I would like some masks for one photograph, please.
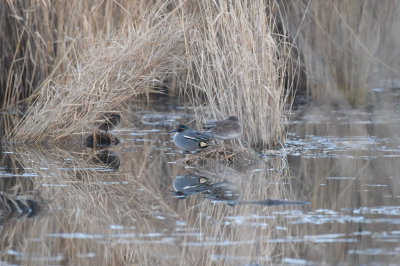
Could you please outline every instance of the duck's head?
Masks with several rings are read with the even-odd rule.
[[[226,119],[232,121],[236,123],[240,121],[239,120],[238,117],[234,116],[231,116]]]
[[[188,129],[189,128],[185,125],[178,125],[177,128],[171,131],[170,132],[170,133],[177,132],[182,132]]]

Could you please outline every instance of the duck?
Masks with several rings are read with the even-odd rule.
[[[231,116],[224,120],[220,120],[213,122],[205,123],[203,129],[207,131],[204,132],[210,133],[214,139],[219,140],[229,140],[239,138],[243,132],[243,128],[237,116]]]
[[[174,144],[178,147],[184,150],[190,151],[191,150],[196,150],[201,148],[205,148],[209,146],[209,142],[213,140],[213,138],[211,134],[206,132],[202,132],[191,129],[189,129],[187,125],[182,124],[177,126],[177,128],[169,132],[171,133],[178,132],[174,135],[173,140]]]
[[[119,125],[121,121],[121,117],[119,114],[115,113],[106,113],[102,115],[105,120],[98,125],[98,128],[101,130],[106,131],[106,133],[113,130],[114,129]]]

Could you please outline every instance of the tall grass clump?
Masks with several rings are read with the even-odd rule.
[[[282,121],[288,98],[293,91],[291,79],[287,79],[287,71],[291,67],[287,55],[291,47],[284,37],[276,35],[276,19],[278,6],[275,1],[258,0],[252,1],[243,1],[239,0],[215,2],[210,0],[202,1],[202,15],[198,27],[186,34],[187,50],[189,56],[187,84],[203,93],[190,94],[189,97],[197,109],[197,114],[201,116],[205,115],[201,106],[201,95],[205,95],[214,119],[223,119],[231,115],[237,115],[244,127],[243,138],[252,145],[261,145],[278,138],[282,130]]]
[[[25,118],[7,137],[13,141],[21,142],[59,141],[72,136],[82,135],[93,130],[93,122],[103,112],[120,112],[120,106],[130,98],[143,94],[148,95],[156,85],[161,83],[172,75],[177,77],[183,90],[196,108],[199,122],[205,119],[204,104],[208,106],[214,119],[235,115],[239,117],[245,128],[244,139],[252,145],[261,145],[278,138],[282,130],[281,121],[286,118],[285,113],[293,88],[291,80],[287,76],[287,72],[291,70],[288,54],[291,47],[284,36],[276,34],[277,28],[275,19],[279,7],[275,1],[260,0],[247,2],[238,1],[216,3],[209,1],[177,4],[173,1],[148,7],[138,15],[126,20],[120,29],[97,41],[62,75],[48,80]]]
[[[76,64],[81,56],[95,43],[115,31],[123,28],[127,18],[134,19],[139,18],[143,15],[142,11],[155,4],[162,5],[165,12],[169,12],[179,5],[178,1],[148,0],[98,0],[65,2],[61,1],[31,1],[18,0],[14,1],[0,1],[0,8],[0,87],[0,109],[19,103],[23,100],[29,100],[24,102],[29,104],[35,97],[41,88],[52,78],[63,74],[71,64]]]
[[[0,52],[1,56],[0,61],[0,108],[13,105],[35,93],[48,78],[64,72],[71,63],[75,63],[78,56],[92,45],[94,40],[109,33],[111,28],[119,27],[127,16],[127,12],[121,12],[121,8],[110,1],[93,0],[82,2],[20,1],[0,1]],[[111,15],[118,14],[118,16]]]
[[[107,39],[98,42],[88,50],[85,56],[73,67],[69,68],[65,83],[63,77],[50,80],[43,89],[25,118],[8,137],[17,142],[32,142],[57,141],[93,130],[93,123],[100,114],[106,111],[113,111],[118,112],[121,104],[132,97],[148,92],[153,87],[167,76],[171,74],[177,61],[183,59],[184,50],[183,33],[180,18],[175,16],[167,16],[148,10],[141,20],[127,20],[123,28],[109,35]],[[189,29],[191,22],[186,22]]]
[[[397,48],[399,40],[398,27],[400,23],[400,1],[376,1],[372,0],[340,1],[315,1],[303,0],[301,1],[282,1],[285,16],[283,22],[284,28],[296,37],[296,43],[299,48],[303,68],[307,82],[307,91],[315,101],[322,101],[347,102],[353,105],[364,104],[371,100],[368,96],[367,90],[370,83],[377,79],[399,78],[399,52]]]

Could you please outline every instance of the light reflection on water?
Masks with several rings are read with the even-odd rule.
[[[400,137],[397,116],[387,120],[382,114],[374,120],[368,112],[323,112],[317,109],[307,108],[292,124],[286,143],[289,171],[278,174],[262,162],[240,167],[236,165],[215,164],[201,168],[186,168],[175,162],[185,157],[184,153],[175,147],[168,132],[179,123],[192,120],[194,116],[180,108],[170,113],[155,112],[135,113],[136,119],[142,115],[142,123],[135,124],[136,128],[123,127],[112,132],[123,141],[118,146],[107,148],[110,152],[94,151],[79,145],[66,149],[2,145],[2,155],[0,169],[0,184],[2,192],[39,195],[50,202],[51,211],[32,217],[19,216],[6,219],[1,216],[1,262],[18,265],[121,265],[126,264],[157,265],[195,264],[212,265],[291,264],[308,265],[333,264],[341,265],[372,264],[386,265],[398,262],[400,237],[399,176]],[[242,205],[232,206],[208,199],[202,190],[180,199],[171,193],[175,187],[174,180],[185,175],[203,177],[215,184],[226,182],[233,183],[241,190],[240,199],[254,201],[268,198],[295,201],[309,201],[310,205],[288,205],[268,207],[257,205]],[[278,156],[266,156],[269,163],[278,169],[282,159]],[[104,160],[104,154],[113,156],[111,161]],[[194,188],[194,184],[183,184],[183,188]]]

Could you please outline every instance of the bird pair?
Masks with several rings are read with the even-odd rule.
[[[215,139],[218,140],[228,140],[238,138],[243,133],[243,128],[236,116],[231,116],[227,119],[208,123],[206,123],[203,128],[207,131],[202,132],[190,129],[185,125],[180,125],[169,133],[177,132],[174,136],[173,140],[176,146],[184,150],[195,150],[200,148],[204,148],[209,146],[209,142]]]
[[[189,173],[184,175],[176,177],[173,182],[173,186],[176,191],[170,191],[179,199],[184,199],[193,194],[201,193],[205,195],[205,198],[218,201],[237,200],[241,197],[241,188],[237,185],[233,183],[226,181],[215,183],[205,177],[194,174]]]

